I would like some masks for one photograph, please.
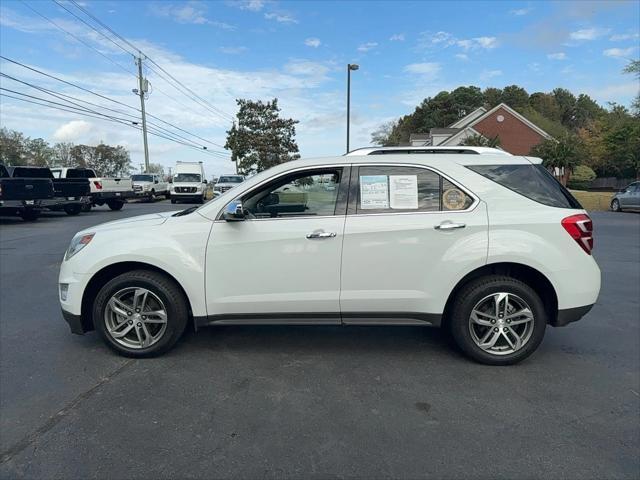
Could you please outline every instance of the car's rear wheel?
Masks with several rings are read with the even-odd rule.
[[[157,272],[139,270],[122,274],[105,284],[99,292],[94,302],[93,319],[96,330],[108,346],[122,355],[139,358],[156,356],[166,352],[174,346],[184,331],[188,320],[188,307],[183,293],[173,280]]]
[[[171,203],[174,204],[176,204],[177,200],[175,199],[171,199]]]
[[[614,199],[611,203],[611,210],[615,212],[620,212],[621,210],[620,204],[618,199]]]
[[[124,202],[120,201],[116,201],[111,200],[107,201],[107,204],[110,209],[116,211],[120,210],[123,208]]]
[[[40,215],[40,212],[35,209],[27,208],[19,211],[19,216],[25,221],[34,221],[38,219]]]
[[[81,208],[82,212],[90,212],[92,208],[92,204],[87,202],[88,203],[83,203]]]
[[[453,303],[449,325],[456,344],[470,357],[479,362],[491,365],[507,365],[516,363],[526,358],[536,350],[544,336],[547,320],[547,316],[542,301],[534,289],[519,280],[507,276],[491,275],[474,280],[461,289]]]
[[[82,205],[80,204],[70,204],[64,206],[64,210],[68,215],[73,216],[78,215],[82,210]]]

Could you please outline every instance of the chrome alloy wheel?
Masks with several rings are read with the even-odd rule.
[[[134,349],[142,349],[147,348],[156,343],[161,339],[167,329],[167,310],[159,297],[149,290],[139,287],[130,287],[118,291],[108,300],[104,314],[105,325],[108,333],[114,341],[123,346]]]
[[[478,302],[472,310],[469,320],[469,327],[472,338],[476,345],[486,352],[495,355],[507,355],[518,351],[528,342],[532,335],[534,328],[534,318],[532,310],[523,299],[511,293],[499,292],[485,297]]]

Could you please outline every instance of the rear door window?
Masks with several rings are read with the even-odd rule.
[[[572,194],[541,165],[486,165],[468,166],[469,169],[511,190],[532,200],[545,205],[559,208],[582,209],[582,207]]]
[[[357,198],[355,209],[355,214],[380,213],[417,212],[430,212],[464,210],[470,207],[473,203],[473,198],[451,182],[432,170],[417,167],[395,166],[382,166],[362,166],[357,168],[358,176],[358,190],[354,193]]]

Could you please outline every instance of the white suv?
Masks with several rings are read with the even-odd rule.
[[[126,356],[143,357],[164,353],[177,342],[187,325],[270,324],[420,325],[446,327],[462,350],[475,360],[489,364],[512,364],[529,356],[541,342],[547,325],[563,326],[584,316],[596,301],[600,287],[600,271],[592,256],[592,222],[577,201],[540,164],[540,159],[504,155],[432,154],[348,156],[285,163],[255,176],[203,206],[176,213],[153,214],[111,222],[79,232],[71,242],[60,269],[59,290],[63,314],[75,334],[95,329],[110,347]]]

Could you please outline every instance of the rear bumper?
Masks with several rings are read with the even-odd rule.
[[[52,209],[60,209],[67,205],[74,204],[82,204],[87,203],[90,201],[88,196],[79,196],[75,197],[56,197],[52,199],[44,200],[42,203],[42,207]]]
[[[594,304],[571,308],[566,309],[558,310],[558,314],[556,320],[551,325],[555,327],[560,327],[565,326],[570,323],[575,322],[579,320],[589,312],[592,308]]]
[[[47,200],[39,199],[32,199],[28,200],[0,200],[0,208],[14,209],[33,208],[41,208],[45,205],[42,204]]]
[[[104,202],[110,200],[120,200],[125,201],[129,198],[133,198],[137,195],[132,191],[126,191],[122,192],[95,192],[91,194],[91,198],[93,202],[99,201]]]

